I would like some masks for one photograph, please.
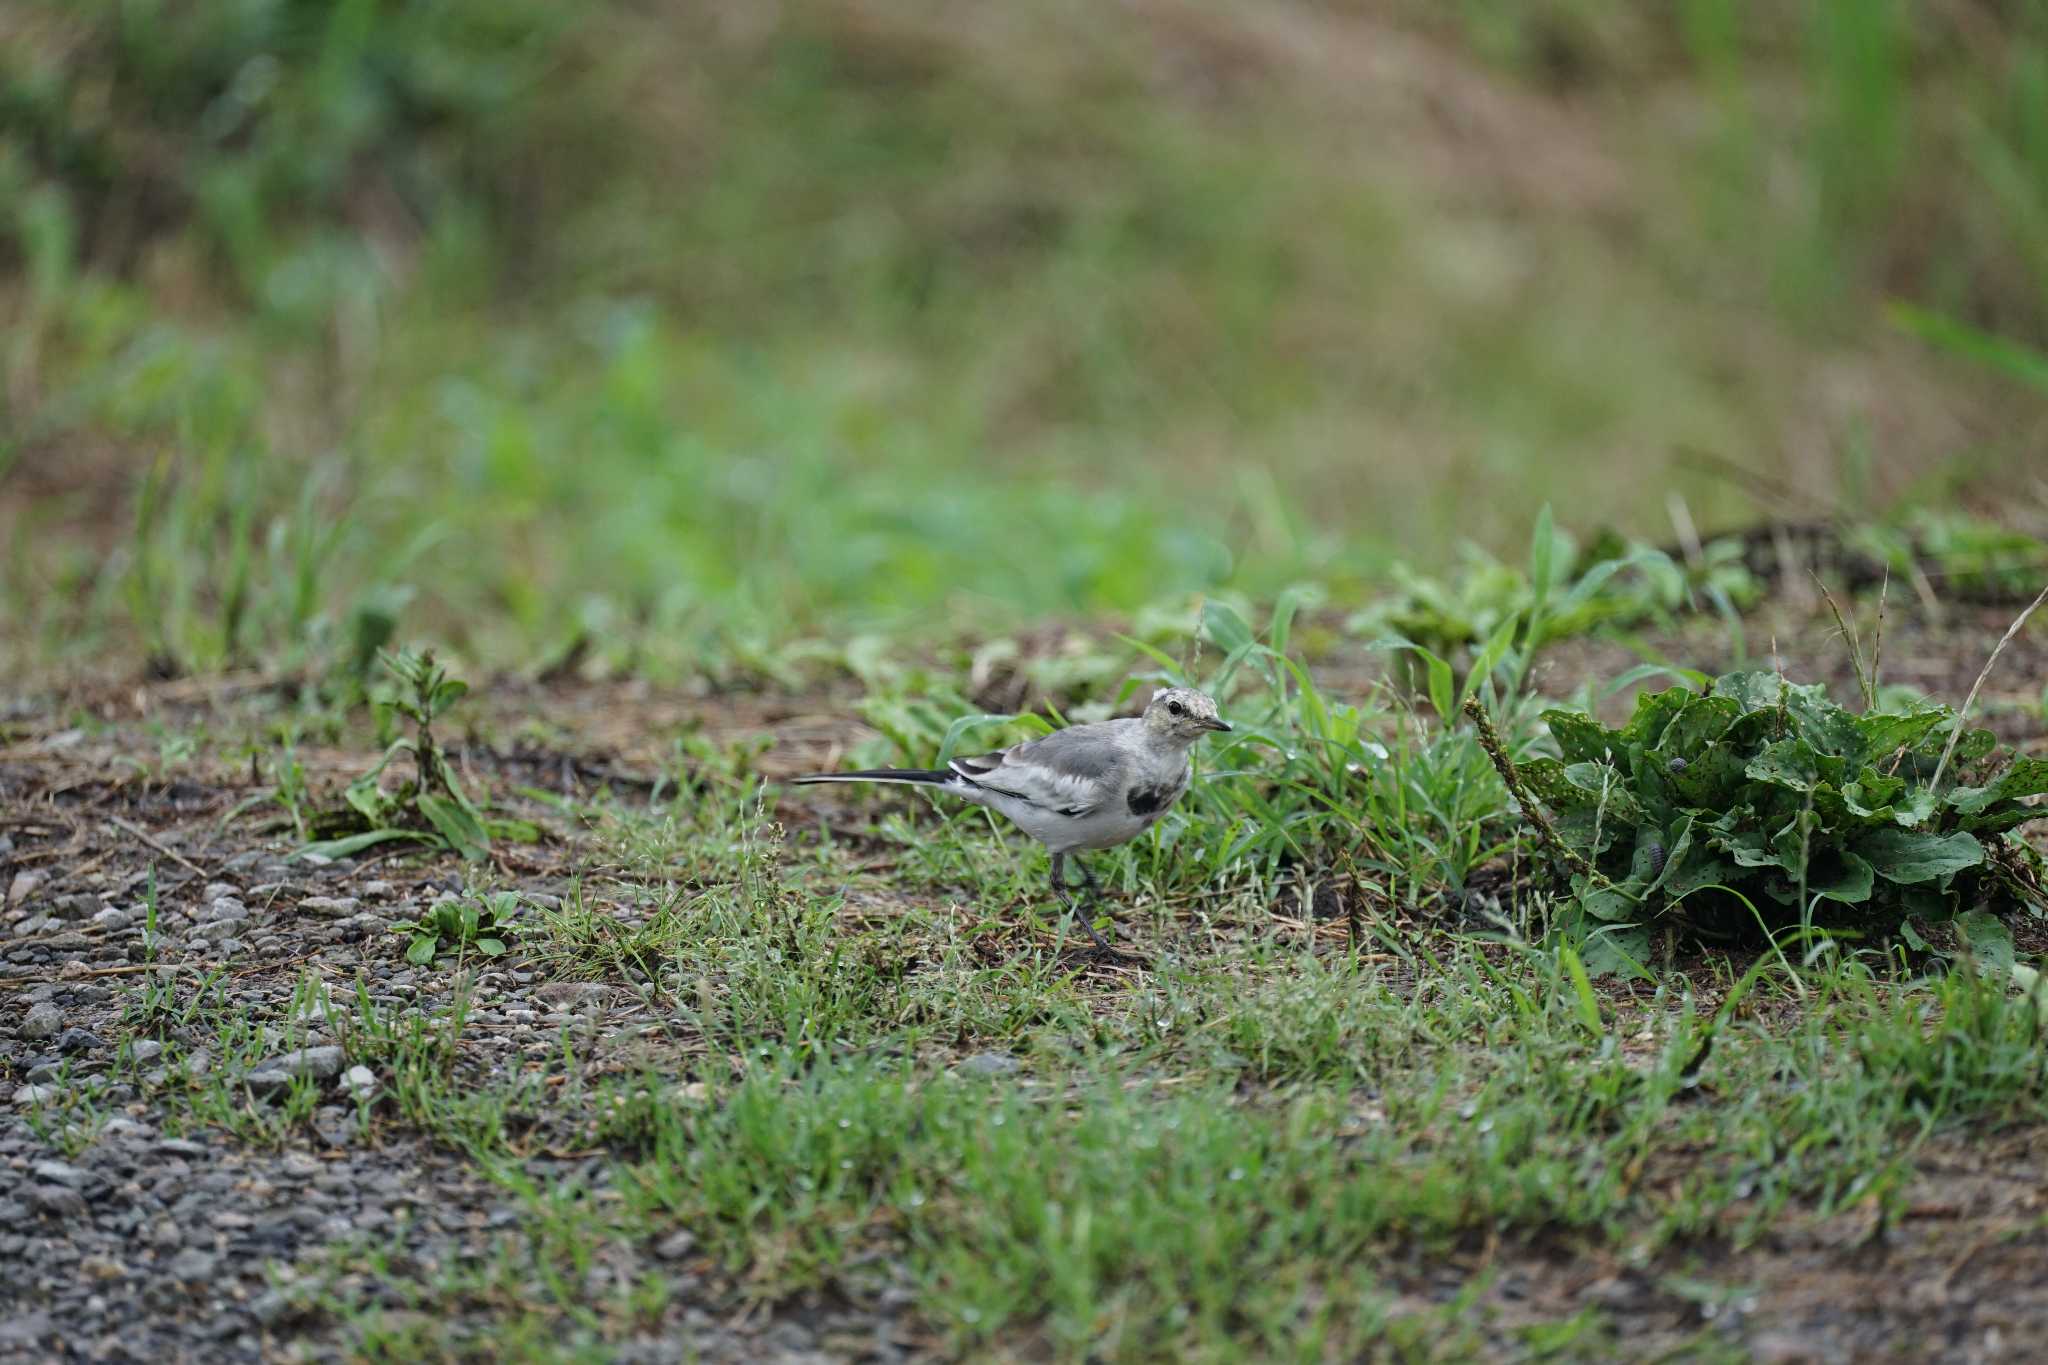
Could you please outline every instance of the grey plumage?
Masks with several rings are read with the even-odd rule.
[[[1052,886],[1100,948],[1108,945],[1074,901],[1064,875],[1065,860],[1078,853],[1116,846],[1142,834],[1185,793],[1191,776],[1190,750],[1204,734],[1229,730],[1211,698],[1193,689],[1173,688],[1155,694],[1142,716],[1071,727],[994,753],[954,759],[945,770],[883,769],[802,776],[795,783],[878,782],[929,786],[1002,813],[1050,850]],[[1099,894],[1093,874],[1075,858],[1091,898]]]

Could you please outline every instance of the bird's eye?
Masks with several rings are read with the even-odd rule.
[[[1172,701],[1168,703],[1167,709],[1171,715],[1178,716],[1182,716],[1186,714],[1185,706],[1180,701]]]

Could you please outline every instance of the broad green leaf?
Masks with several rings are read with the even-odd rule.
[[[1543,717],[1566,762],[1596,761],[1623,754],[1626,750],[1618,735],[1589,717],[1577,712],[1553,709],[1545,712]]]
[[[1688,815],[1670,839],[1668,849],[1662,865],[1651,879],[1645,894],[1646,899],[1654,898],[1671,875],[1687,862],[1693,845],[1693,832],[1697,817]]]
[[[1746,775],[1744,758],[1735,749],[1717,742],[1695,750],[1689,755],[1672,754],[1663,758],[1664,769],[1674,790],[1683,801],[1709,809],[1720,809],[1735,801]]]
[[[1984,863],[1983,845],[1971,834],[1963,832],[1942,836],[1922,831],[1883,828],[1861,836],[1855,850],[1868,860],[1876,873],[1895,883],[1910,884],[1936,881]]]
[[[1787,738],[1766,747],[1748,763],[1745,772],[1750,778],[1801,793],[1810,793],[1820,779],[1820,772],[1811,748],[1801,739]]]
[[[1951,765],[1972,763],[1982,759],[1996,747],[1996,737],[1991,731],[1983,729],[1966,729],[1957,743],[1951,758]],[[1947,735],[1944,731],[1941,742],[1946,743]]]
[[[296,858],[310,855],[331,858],[346,857],[383,842],[406,840],[425,842],[431,837],[422,831],[403,829],[378,829],[328,840],[311,842],[294,850],[290,856]]]
[[[1584,943],[1582,959],[1588,974],[1595,979],[1612,975],[1634,977],[1654,982],[1656,978],[1643,965],[1650,949],[1650,933],[1646,927],[1609,925],[1589,934]]]
[[[1775,849],[1763,833],[1755,830],[1744,830],[1724,836],[1717,841],[1718,846],[1728,853],[1738,866],[1748,868],[1776,868],[1789,872],[1795,870]]]
[[[1717,679],[1713,686],[1713,695],[1731,698],[1739,704],[1746,713],[1776,709],[1786,685],[1779,675],[1765,671],[1750,671],[1729,674]]]
[[[1203,626],[1209,639],[1230,654],[1235,654],[1255,643],[1255,638],[1250,627],[1236,611],[1224,602],[1206,599],[1203,604]]]
[[[1552,758],[1537,758],[1517,764],[1518,775],[1529,792],[1554,812],[1561,812],[1589,803],[1589,794],[1566,776],[1566,765]]]
[[[1847,810],[1860,817],[1889,819],[1893,813],[1892,803],[1904,792],[1906,784],[1903,779],[1887,776],[1880,772],[1866,769],[1861,780],[1846,782],[1839,793]]]
[[[1628,922],[1640,918],[1643,908],[1641,883],[1625,884],[1619,885],[1583,887],[1578,892],[1579,905],[1590,915],[1607,922]],[[1574,878],[1575,885],[1583,884],[1583,878]]]
[[[507,950],[507,946],[503,940],[493,937],[479,937],[476,941],[476,947],[484,956],[495,957],[503,955]]]
[[[1901,749],[1912,751],[1926,744],[1937,728],[1943,724],[1949,714],[1943,709],[1932,709],[1911,714],[1899,715],[1879,713],[1859,717],[1866,756],[1872,761],[1881,761]]]
[[[1863,904],[1871,898],[1874,887],[1874,870],[1868,861],[1854,853],[1844,851],[1831,874],[1823,875],[1816,869],[1810,872],[1806,891],[1807,895],[1849,904]]]
[[[459,679],[445,679],[434,687],[431,696],[431,704],[433,711],[437,714],[443,713],[469,692],[469,683]]]
[[[413,938],[405,955],[407,960],[415,965],[426,965],[432,962],[438,948],[438,939],[432,936],[422,935]]]
[[[1638,695],[1634,712],[1618,733],[1624,747],[1631,749],[1653,749],[1658,745],[1670,723],[1699,699],[1688,689],[1682,687]]]
[[[471,861],[483,860],[489,854],[489,837],[472,813],[454,801],[435,793],[420,795],[417,801],[418,809],[459,855]]]
[[[1995,972],[2009,972],[2015,963],[2015,950],[2012,937],[2005,923],[1989,912],[1978,908],[1957,916],[1955,922],[1958,933],[1967,945],[1972,956],[1984,967]]]
[[[1654,747],[1656,752],[1665,757],[1689,757],[1702,747],[1720,739],[1741,714],[1738,704],[1726,697],[1685,695]]]
[[[1612,818],[1631,824],[1637,823],[1641,817],[1641,807],[1629,787],[1627,777],[1613,765],[1603,762],[1583,762],[1567,765],[1564,770],[1565,780],[1584,795],[1585,801]]]
[[[1963,828],[2000,830],[2013,828],[2035,820],[2048,819],[2048,807],[2029,807],[2017,804],[2021,798],[2048,792],[2048,758],[2022,758],[2013,763],[1991,783],[1982,787],[1956,789],[1947,795],[1946,804],[1965,817]]]
[[[1673,902],[1682,901],[1707,888],[1726,885],[1736,874],[1736,869],[1727,861],[1710,855],[1702,844],[1695,844],[1677,862],[1667,859],[1665,880],[1657,892],[1660,897]]]

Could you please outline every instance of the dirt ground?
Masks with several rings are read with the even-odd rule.
[[[176,735],[248,733],[277,699],[274,679],[99,683],[0,700],[0,1321],[0,1358],[128,1360],[337,1359],[347,1353],[330,1320],[305,1314],[275,1288],[271,1267],[311,1267],[337,1241],[387,1245],[400,1265],[421,1265],[498,1246],[518,1217],[514,1201],[452,1153],[418,1138],[387,1105],[367,1142],[355,1128],[346,1077],[313,1032],[308,1051],[263,1066],[319,1075],[328,1094],[303,1131],[276,1147],[180,1119],[167,1104],[181,1078],[151,1069],[127,1020],[147,982],[219,975],[219,1006],[257,1020],[287,1017],[296,985],[310,972],[343,990],[362,972],[378,1005],[405,1011],[447,996],[450,973],[411,968],[389,924],[463,884],[457,861],[382,850],[321,865],[289,860],[274,811],[241,808],[269,779],[217,746],[181,759]],[[1789,1221],[1741,1251],[1708,1239],[1633,1260],[1565,1238],[1477,1243],[1386,1267],[1408,1302],[1443,1304],[1481,1273],[1486,1287],[1471,1311],[1504,1356],[1524,1353],[1513,1329],[1598,1307],[1630,1330],[1614,1352],[1643,1360],[1671,1351],[1785,1362],[1863,1359],[2021,1360],[2048,1357],[2048,1132],[1982,1131],[1935,1142],[1919,1160],[1903,1218],[1882,1227],[1863,1214]],[[499,878],[547,905],[592,855],[579,830],[516,788],[645,800],[685,725],[718,740],[761,739],[757,770],[770,778],[829,764],[862,736],[846,686],[798,696],[683,694],[636,683],[499,680],[484,685],[458,763],[552,837],[495,854]],[[885,1270],[859,1292],[752,1304],[685,1239],[603,1251],[592,1284],[663,1274],[678,1288],[660,1325],[630,1338],[626,1360],[900,1360],[937,1350],[911,1312],[911,1287]],[[558,1120],[518,1137],[540,1172],[602,1183],[606,1153],[590,1144],[575,1094],[602,1075],[692,1072],[689,1040],[672,1037],[631,992],[603,982],[555,981],[516,967],[481,972],[458,1067],[481,1082],[545,1070],[555,1034],[566,1025],[584,1044]],[[1960,610],[1938,626],[1900,612],[1887,627],[1883,676],[1957,701],[1967,692],[2009,614]],[[2048,636],[2038,629],[2009,649],[1977,703],[1980,717],[2028,750],[2048,749],[2039,702],[2048,671]],[[1751,624],[1750,651],[1848,693],[1852,672],[1831,624],[1791,613]],[[1538,679],[1553,694],[1638,661],[1627,645],[1560,645]],[[374,755],[353,746],[299,749],[312,788],[331,796]],[[1725,630],[1706,622],[1652,644],[1709,672],[1727,665]],[[1322,662],[1324,683],[1340,696],[1377,676],[1373,659],[1340,655]],[[98,1137],[73,1150],[35,1114],[96,1122]],[[149,961],[140,906],[154,878],[164,949]],[[99,1093],[94,1116],[73,1103],[91,1077],[134,1076]],[[165,1038],[201,1043],[207,1026],[173,1021]],[[808,807],[785,801],[793,840],[804,839]],[[402,1313],[401,1290],[357,1286]],[[1673,1290],[1685,1283],[1748,1286],[1746,1293]]]

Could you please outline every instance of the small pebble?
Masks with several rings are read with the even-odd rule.
[[[31,1206],[44,1213],[61,1218],[78,1217],[88,1212],[85,1198],[77,1190],[61,1185],[34,1185],[28,1189],[28,1198]]]
[[[19,1036],[26,1040],[37,1041],[57,1035],[62,1028],[62,1014],[54,1005],[46,1002],[31,1007],[23,1017],[18,1030]]]
[[[993,1077],[1012,1074],[1022,1069],[1022,1062],[1014,1056],[999,1052],[981,1052],[964,1059],[959,1065],[959,1070],[967,1074]]]
[[[673,1261],[682,1259],[689,1256],[696,1246],[696,1239],[689,1231],[677,1231],[662,1240],[655,1248],[655,1255],[661,1259]]]
[[[189,1282],[200,1282],[209,1281],[213,1278],[218,1258],[194,1248],[183,1249],[173,1257],[166,1268],[166,1272],[174,1279]]]
[[[376,1073],[366,1066],[357,1065],[349,1068],[341,1077],[341,1088],[353,1098],[359,1101],[366,1101],[374,1094],[377,1087]]]

